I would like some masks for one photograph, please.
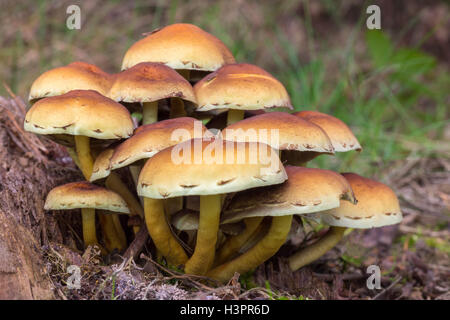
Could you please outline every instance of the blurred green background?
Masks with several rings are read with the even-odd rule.
[[[108,72],[118,72],[124,52],[147,31],[175,22],[194,23],[217,36],[227,44],[238,61],[256,64],[275,75],[287,87],[296,110],[317,110],[331,114],[346,122],[355,132],[364,149],[362,153],[351,152],[333,157],[322,156],[313,161],[315,166],[343,171],[354,171],[383,179],[379,174],[387,167],[405,158],[420,157],[450,157],[449,97],[450,87],[449,65],[450,57],[450,9],[447,1],[331,1],[251,1],[231,0],[209,1],[200,0],[182,1],[55,1],[0,0],[1,7],[0,14],[0,81],[25,99],[33,80],[46,70],[76,61],[86,61],[97,65]],[[71,3],[81,7],[81,30],[68,30],[66,26],[66,9]],[[381,30],[368,30],[366,26],[366,7],[376,3],[381,9]],[[0,95],[8,95],[2,84]]]

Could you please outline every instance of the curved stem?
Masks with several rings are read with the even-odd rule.
[[[182,99],[175,97],[171,98],[170,99],[170,116],[171,120],[173,118],[182,117],[186,116],[186,112],[184,107],[184,103]]]
[[[111,172],[105,182],[105,186],[109,189],[119,194],[124,200],[129,208],[132,215],[138,215],[143,218],[144,216],[144,211],[142,207],[139,202],[133,194],[128,188],[117,173]]]
[[[125,247],[126,249],[127,243],[126,235],[120,221],[119,214],[115,213],[112,213],[111,215],[113,224],[117,235],[120,242],[121,246],[124,250]]]
[[[285,242],[291,227],[292,219],[292,215],[288,215],[284,216],[280,216],[272,217],[272,222],[269,230],[265,237],[249,250],[233,260],[217,267],[207,273],[207,276],[218,280],[224,282],[228,281],[233,276],[235,272],[242,274],[247,272],[255,268],[273,256]]]
[[[258,227],[262,221],[264,217],[252,217],[244,219],[244,222],[246,226],[244,231],[238,235],[230,237],[224,243],[216,254],[216,258],[214,264],[219,265],[224,263],[232,258],[238,254],[239,250],[248,240]]]
[[[185,268],[185,272],[189,274],[202,275],[206,274],[206,273],[212,265],[214,261],[215,251],[219,227],[221,206],[221,194],[209,195],[200,196],[200,210],[199,225],[197,235],[196,247],[192,256],[187,262]]]
[[[229,109],[227,115],[227,125],[230,125],[244,119],[244,110],[233,109]]]
[[[77,157],[80,165],[80,168],[85,178],[88,182],[92,173],[93,165],[94,161],[91,155],[90,144],[90,137],[75,135],[75,144]]]
[[[152,102],[147,102],[143,103],[143,118],[142,122],[145,126],[145,124],[149,124],[157,122],[158,118],[158,101],[154,101]]]
[[[99,213],[99,218],[105,246],[108,251],[111,252],[115,249],[121,251],[125,248],[126,244],[123,246],[120,240],[117,236],[115,226],[113,220],[112,215],[107,213]]]
[[[153,199],[145,197],[144,202],[145,219],[148,231],[156,247],[168,261],[169,263],[177,266],[185,264],[188,259],[188,257],[183,249],[173,235],[167,222],[164,211],[163,200],[157,199]]]
[[[322,256],[336,245],[342,238],[346,229],[347,228],[341,227],[330,227],[329,231],[323,237],[313,244],[300,250],[290,257],[289,258],[289,265],[292,271],[295,271],[304,266],[316,260]]]

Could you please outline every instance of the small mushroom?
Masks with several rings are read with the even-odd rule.
[[[326,224],[331,226],[327,234],[313,244],[300,250],[289,258],[289,262],[290,268],[294,271],[316,260],[336,245],[343,237],[346,228],[358,228],[362,229],[378,227],[400,223],[402,216],[398,200],[394,192],[387,186],[381,183],[358,175],[353,173],[344,173],[343,175],[349,183],[358,201],[354,204],[345,201],[341,201],[340,206],[336,208],[324,211],[318,213],[314,218]]]
[[[56,187],[49,192],[46,199],[44,207],[47,210],[60,210],[81,209],[83,225],[83,238],[85,247],[92,245],[99,245],[96,235],[95,228],[95,210],[102,210],[103,213],[114,213],[129,214],[130,212],[125,202],[117,193],[99,186],[83,181],[70,183]],[[123,249],[126,243],[119,239],[110,239],[112,246],[118,249]],[[113,229],[116,222],[113,221]]]

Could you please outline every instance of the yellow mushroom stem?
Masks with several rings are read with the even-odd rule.
[[[244,231],[238,235],[229,237],[221,247],[217,253],[216,258],[214,264],[216,266],[224,263],[233,258],[238,254],[239,250],[249,239],[252,235],[259,227],[264,217],[252,217],[244,219],[245,227]]]
[[[96,235],[95,229],[95,209],[89,208],[83,208],[81,209],[82,215],[82,221],[83,239],[85,248],[86,248],[90,245],[99,245]],[[91,228],[91,226],[94,226],[94,228]]]
[[[255,268],[273,256],[285,242],[291,227],[292,219],[292,215],[288,215],[284,216],[277,216],[272,218],[271,225],[266,235],[256,244],[250,249],[236,258],[213,269],[206,274],[207,276],[220,281],[225,282],[232,278],[235,272],[243,274]]]
[[[151,102],[144,102],[143,105],[143,118],[142,122],[144,125],[154,123],[158,121],[158,101],[153,101]]]
[[[126,248],[127,246],[127,240],[125,232],[120,221],[120,219],[119,214],[115,213],[113,213],[111,214],[113,225],[114,223],[114,227],[122,248],[121,250]]]
[[[185,266],[185,272],[189,274],[204,275],[212,266],[214,261],[217,238],[219,227],[221,207],[221,194],[215,195],[204,195],[200,196],[200,208],[199,225],[198,227],[196,244],[193,255],[191,257],[187,262]]]
[[[172,233],[165,216],[163,200],[144,197],[144,203],[145,219],[148,231],[156,247],[167,260],[171,264],[177,266],[185,264],[188,259],[187,255]]]
[[[127,205],[130,211],[131,215],[138,215],[142,218],[144,218],[144,211],[142,207],[139,202],[134,195],[128,188],[117,173],[111,172],[105,182],[106,187],[111,190],[116,192],[123,198]]]
[[[88,182],[90,177],[91,176],[94,162],[91,154],[90,143],[90,138],[86,136],[75,135],[75,141],[76,153],[80,166],[80,168],[85,178]]]
[[[331,227],[326,234],[313,244],[300,250],[291,256],[288,260],[290,268],[293,272],[304,266],[316,260],[322,256],[336,245],[342,238],[346,229],[345,227]]]
[[[116,231],[114,222],[111,214],[107,213],[99,213],[99,217],[101,229],[103,234],[103,239],[106,249],[110,252],[116,249],[121,252],[126,246],[126,241],[124,246],[122,242],[121,243],[120,237],[116,236]]]
[[[227,125],[230,125],[244,119],[244,110],[233,109],[229,109],[227,115]]]
[[[73,161],[76,165],[81,171],[81,166],[79,161],[78,158],[77,154],[74,149],[70,147],[66,147],[66,149],[69,155],[72,159]]]
[[[176,97],[172,97],[171,99],[170,97],[170,118],[173,119],[171,118],[185,117],[187,114],[184,107],[184,103],[182,99]]]

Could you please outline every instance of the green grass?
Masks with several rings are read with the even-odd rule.
[[[0,71],[1,80],[19,95],[26,97],[32,81],[43,71],[77,60],[84,60],[98,65],[108,72],[118,72],[123,55],[129,46],[141,37],[141,33],[172,22],[188,22],[197,24],[222,39],[229,47],[238,61],[257,64],[274,74],[286,86],[296,110],[317,110],[334,115],[348,124],[356,134],[364,149],[362,153],[351,152],[316,158],[311,165],[341,171],[354,171],[364,175],[373,176],[394,161],[408,157],[449,156],[450,146],[444,140],[444,131],[448,118],[448,89],[450,85],[449,67],[421,50],[421,44],[441,27],[439,23],[415,44],[405,48],[397,45],[403,34],[420,26],[417,16],[412,16],[409,23],[394,35],[381,31],[368,31],[365,27],[365,13],[362,5],[359,19],[351,24],[345,18],[341,4],[324,0],[320,2],[333,27],[328,34],[315,29],[317,23],[310,0],[301,2],[303,10],[298,13],[298,1],[288,0],[277,4],[229,1],[204,2],[200,1],[136,1],[132,4],[115,1],[94,2],[90,5],[81,4],[82,30],[68,30],[65,26],[65,9],[70,1],[40,1],[35,2],[11,1],[2,9],[0,30],[2,34],[0,56],[3,67]],[[0,86],[0,95],[6,95],[6,91]]]

